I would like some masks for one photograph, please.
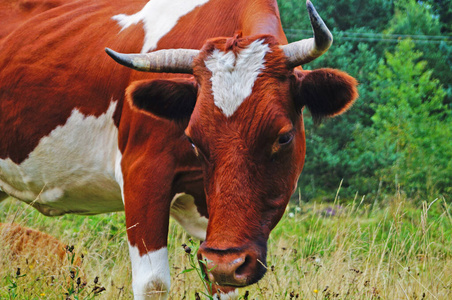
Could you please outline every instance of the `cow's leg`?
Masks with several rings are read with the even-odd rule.
[[[134,296],[135,299],[167,299],[170,286],[170,279],[168,259],[168,252],[166,246],[156,250],[150,250],[142,255],[138,252],[140,247],[129,245],[129,250],[132,267],[132,284]]]
[[[171,179],[170,168],[164,168],[159,160],[154,167],[151,162],[136,162],[124,172],[123,194],[125,205],[126,222],[130,256],[132,265],[132,285],[135,299],[167,299],[170,283],[167,243],[170,204],[172,199],[171,190]]]

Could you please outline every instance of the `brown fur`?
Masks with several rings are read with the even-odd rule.
[[[2,259],[17,261],[25,261],[42,265],[46,265],[46,267],[60,267],[69,263],[68,256],[70,253],[66,251],[67,246],[51,235],[32,229],[24,227],[18,224],[10,224],[0,223],[0,239],[2,246],[3,255]],[[81,265],[81,260],[79,256],[75,260],[75,265]]]
[[[16,28],[28,20],[37,15],[41,13],[61,5],[62,5],[69,0],[61,0],[0,0],[0,18],[2,26],[0,26],[0,41],[10,33]]]

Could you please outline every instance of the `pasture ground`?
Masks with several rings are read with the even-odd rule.
[[[337,200],[331,203],[303,203],[291,204],[283,218],[270,237],[267,261],[268,271],[265,277],[257,284],[239,290],[242,299],[452,299],[452,210],[444,198],[430,199],[416,206],[400,194],[381,202],[371,205],[360,199],[351,200],[345,203]],[[51,234],[70,247],[66,249],[67,261],[48,260],[49,253],[35,249],[32,256],[11,255],[6,241],[0,239],[0,299],[132,299],[131,282],[131,270],[128,257],[124,213],[115,213],[87,217],[71,215],[60,217],[45,217],[32,208],[16,200],[8,199],[0,204],[0,223],[15,223]],[[189,237],[175,221],[170,223],[169,248],[172,286],[170,299],[197,299],[196,293],[202,294],[204,290],[202,281],[190,264],[190,255],[181,247],[182,243],[190,244]]]

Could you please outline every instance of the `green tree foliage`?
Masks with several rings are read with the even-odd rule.
[[[452,107],[452,45],[450,42],[452,38],[442,34],[442,25],[439,19],[433,12],[431,6],[426,3],[421,3],[414,0],[397,0],[395,3],[395,12],[394,16],[385,32],[392,34],[413,35],[413,38],[420,35],[428,36],[417,41],[416,48],[424,53],[423,57],[428,63],[430,68],[434,70],[433,76],[439,79],[445,87],[447,94],[445,100],[445,104]],[[447,6],[452,7],[449,0]],[[452,26],[450,23],[446,26]]]
[[[375,73],[370,75],[373,79],[371,86],[377,100],[374,105],[375,113],[372,117],[372,126],[356,129],[354,149],[358,149],[356,164],[356,171],[362,172],[366,175],[373,173],[373,183],[363,176],[356,176],[356,187],[368,187],[373,184],[375,189],[377,181],[381,181],[384,187],[391,190],[399,187],[410,195],[421,194],[432,194],[437,191],[450,194],[452,190],[452,130],[452,114],[442,103],[445,93],[437,79],[432,78],[432,71],[426,69],[427,61],[419,61],[423,53],[414,50],[414,43],[410,40],[404,40],[399,43],[394,53],[386,53],[386,61],[379,65]]]
[[[419,35],[441,35],[441,25],[438,19],[433,15],[429,6],[418,2],[414,0],[395,0],[395,13],[389,24],[389,26],[385,32],[389,33]]]
[[[452,1],[448,0],[428,0],[425,2],[432,6],[432,8],[435,14],[439,16],[439,19],[442,25],[442,32],[450,35],[452,31]]]
[[[324,20],[329,27],[341,30],[345,30],[357,27],[364,27],[376,30],[382,30],[391,19],[393,12],[393,0],[375,0],[371,1],[353,0],[337,0],[333,2],[326,0],[312,0],[314,4]],[[305,1],[295,0],[278,0],[283,26],[286,28],[309,29],[309,20],[306,15]]]
[[[374,108],[370,106],[370,102],[365,100],[372,97],[369,87],[372,80],[367,76],[377,68],[379,59],[374,50],[366,42],[355,45],[351,43],[345,43],[334,47],[322,57],[306,67],[315,69],[326,66],[345,70],[357,79],[360,84],[358,88],[360,97],[351,110],[339,117],[325,120],[318,126],[314,126],[307,110],[304,113],[307,143],[306,163],[301,178],[300,186],[303,187],[302,194],[304,198],[312,198],[317,197],[324,191],[331,191],[337,188],[341,180],[344,179],[343,188],[350,190],[349,194],[355,193],[355,186],[349,186],[349,179],[357,172],[354,168],[350,145],[353,141],[353,133],[358,123],[365,127],[371,126],[370,116],[374,114]]]
[[[327,54],[302,68],[309,69],[328,67],[341,69],[358,79],[360,97],[350,111],[339,117],[324,121],[320,126],[314,126],[308,112],[304,111],[307,142],[306,164],[300,179],[302,198],[309,199],[333,194],[343,179],[341,196],[353,196],[356,192],[376,194],[378,190],[393,192],[397,184],[411,195],[422,194],[432,194],[438,191],[450,194],[451,154],[450,134],[444,132],[451,127],[452,93],[452,45],[450,34],[446,29],[452,26],[443,7],[451,8],[451,1],[433,0],[422,1],[410,0],[372,0],[368,1],[348,0],[329,1],[323,0],[312,1],[334,35],[334,42]],[[283,26],[290,41],[306,38],[312,35],[305,8],[305,1],[295,0],[278,0]],[[413,37],[411,42],[400,42],[409,36]]]

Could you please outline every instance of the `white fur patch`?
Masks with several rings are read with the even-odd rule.
[[[118,152],[118,130],[114,124],[113,117],[117,102],[112,102],[106,112],[98,117],[92,116],[85,116],[75,108],[65,124],[57,127],[48,135],[42,138],[37,146],[21,164],[16,164],[10,159],[0,160],[0,186],[2,190],[14,197],[26,202],[35,202],[37,208],[46,215],[60,215],[66,213],[92,214],[113,211],[123,210],[120,188],[115,178],[115,168]]]
[[[170,276],[168,258],[168,251],[166,247],[160,249],[155,251],[152,251],[140,257],[138,248],[129,244],[129,250],[132,266],[132,286],[135,300],[144,299],[167,299],[168,293],[170,286]]]
[[[218,300],[233,300],[238,299],[239,295],[238,293],[238,289],[235,289],[235,290],[226,294],[219,294],[221,295],[215,294],[213,298],[213,299]]]
[[[201,240],[205,240],[208,221],[206,217],[200,215],[195,204],[195,199],[191,195],[180,193],[181,194],[176,194],[172,201],[171,206],[171,216],[191,235]]]
[[[232,52],[222,52],[217,49],[213,51],[211,55],[205,62],[206,67],[210,70],[212,74],[211,78],[213,95],[215,105],[228,117],[232,116],[245,99],[251,95],[253,86],[265,63],[264,57],[269,50],[268,44],[263,44],[263,40],[256,40],[247,47],[239,52],[237,56]]]
[[[118,22],[122,29],[123,30],[142,21],[145,32],[145,40],[142,48],[141,53],[146,53],[155,49],[156,49],[158,41],[169,32],[178,23],[179,18],[190,12],[197,7],[208,2],[210,0],[173,0],[169,1],[165,0],[150,0],[144,7],[142,10],[132,15],[121,14],[113,16],[112,19]]]

